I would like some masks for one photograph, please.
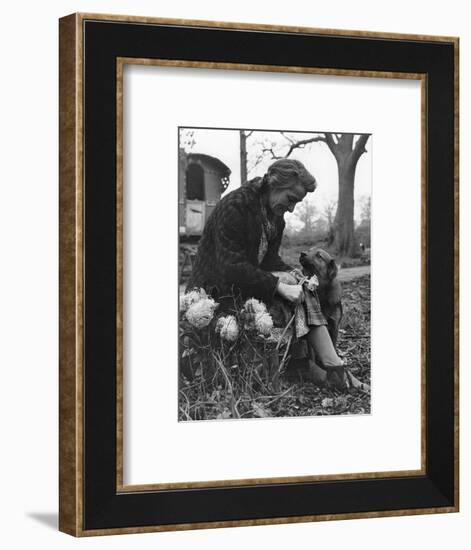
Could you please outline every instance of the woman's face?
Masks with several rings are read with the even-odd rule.
[[[299,202],[305,197],[306,193],[303,186],[299,185],[295,185],[291,187],[283,189],[273,189],[268,192],[268,206],[272,213],[277,216],[283,216],[285,212],[293,212],[296,205]]]

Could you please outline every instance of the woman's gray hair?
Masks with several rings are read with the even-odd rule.
[[[299,160],[285,158],[278,160],[271,164],[263,178],[264,185],[270,189],[287,189],[299,185],[303,187],[306,192],[312,192],[316,189],[317,185],[316,179],[305,167]]]

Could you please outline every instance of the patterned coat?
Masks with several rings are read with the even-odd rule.
[[[285,224],[283,217],[276,217],[276,236],[270,240],[265,256],[259,266],[258,254],[262,233],[262,217],[260,199],[261,178],[256,178],[243,186],[227,194],[216,206],[205,226],[187,288],[203,287],[215,297],[220,298],[239,291],[243,298],[255,297],[270,305],[274,295],[278,280],[270,271],[287,271],[293,269],[283,262],[279,255],[279,249]]]

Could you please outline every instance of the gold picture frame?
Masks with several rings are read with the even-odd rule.
[[[459,100],[458,91],[459,43],[457,38],[404,35],[246,24],[87,14],[74,14],[60,20],[60,400],[60,530],[78,536],[269,524],[385,516],[457,512],[459,507],[458,338],[458,210]],[[123,65],[132,63],[182,67],[301,73],[378,78],[416,79],[421,82],[422,114],[422,225],[422,275],[421,286],[422,300],[421,469],[410,471],[355,473],[332,475],[139,485],[123,485],[123,310],[122,306],[123,292],[123,189]],[[276,51],[271,54],[274,63],[254,63],[214,60],[166,59],[149,50],[147,56],[140,55],[142,47],[135,47],[136,37],[164,29],[177,32],[188,29],[201,35],[213,31],[210,38],[205,38],[213,48],[231,31],[241,31],[266,38],[280,36],[326,41],[339,37],[363,47],[368,42],[398,47],[397,66],[419,45],[424,48],[442,47],[448,63],[440,68],[451,91],[451,104],[446,112],[452,128],[452,143],[447,143],[454,176],[446,182],[449,200],[453,207],[448,213],[451,231],[444,246],[452,260],[446,266],[453,284],[453,330],[445,335],[454,354],[447,383],[453,396],[445,405],[449,421],[443,432],[447,467],[440,472],[433,467],[437,444],[426,440],[427,429],[432,421],[435,402],[427,376],[437,371],[428,354],[427,326],[434,323],[427,306],[427,289],[434,281],[434,262],[426,255],[433,223],[434,202],[429,195],[434,183],[430,177],[430,162],[439,162],[428,154],[433,139],[434,96],[441,90],[429,87],[430,74],[436,78],[424,58],[422,71],[366,69],[358,58],[357,68],[345,68],[340,60],[329,67],[279,64]],[[215,500],[216,488],[236,491],[251,486],[254,495],[283,486],[284,490],[301,491],[309,509],[309,495],[319,483],[346,481],[357,484],[357,490],[366,482],[377,500],[375,484],[403,483],[405,479],[418,485],[417,501],[430,503],[423,506],[406,506],[404,498],[390,509],[374,508],[373,495],[369,509],[330,512],[328,506],[315,512],[299,514],[294,510],[248,514],[240,507],[238,519],[218,518],[209,511],[207,519],[185,520],[192,513],[186,512],[158,523],[147,517],[151,495],[176,494],[189,509],[194,505],[190,491],[201,490],[201,499]],[[95,52],[98,44],[118,43],[126,55],[117,54],[111,46],[103,53],[109,72],[102,77],[112,90],[115,108],[109,118],[116,126],[109,133],[114,140],[105,153],[115,169],[112,192],[116,198],[113,224],[106,226],[110,232],[106,258],[96,259],[95,244],[88,245],[87,236],[108,220],[97,220],[93,192],[85,195],[87,175],[85,167],[94,166],[88,136],[97,105],[85,103],[85,96],[94,98],[93,76],[84,70],[86,49]],[[94,286],[100,287],[94,262],[105,262],[112,258],[116,292],[100,305],[114,325],[114,331],[101,351],[92,344],[97,313]],[[107,487],[98,486],[96,479],[105,466],[97,460],[97,436],[90,434],[90,411],[99,411],[101,406],[106,420],[98,431],[112,438],[113,443],[104,443],[104,453],[113,458],[106,471]],[[100,403],[101,386],[94,380],[89,365],[97,354],[113,363],[106,377],[115,392]],[[139,503],[132,514],[117,510],[128,496]],[[446,497],[441,500],[433,491],[442,492],[446,478]],[[170,31],[167,46],[171,49],[175,44]],[[416,54],[418,66],[424,53]]]

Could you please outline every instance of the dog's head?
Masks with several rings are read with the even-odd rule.
[[[338,268],[334,259],[324,250],[320,248],[314,247],[305,252],[301,252],[299,260],[303,268],[303,273],[307,276],[311,277],[313,275],[317,276],[321,285],[329,284],[337,276]]]

